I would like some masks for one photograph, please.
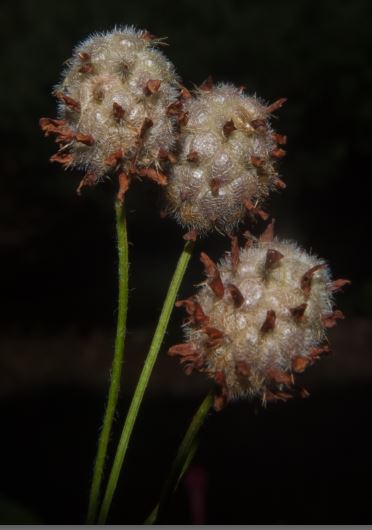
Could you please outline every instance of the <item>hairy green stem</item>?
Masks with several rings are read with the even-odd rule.
[[[195,243],[189,240],[185,245],[180,257],[170,285],[168,291],[151,345],[146,359],[127,415],[119,442],[100,511],[98,519],[98,524],[104,524],[106,521],[123,463],[127,450],[130,438],[138,413],[143,397],[163,340],[175,302],[177,294],[188,265],[192,252]]]
[[[103,420],[103,424],[98,443],[98,447],[94,466],[86,524],[94,524],[97,515],[100,499],[100,495],[105,463],[112,425],[119,394],[124,350],[126,330],[126,324],[128,301],[128,273],[129,269],[128,260],[128,247],[125,206],[118,201],[115,203],[116,217],[116,223],[118,254],[118,262],[119,282],[117,327],[116,335],[114,356],[112,366],[111,381],[109,389],[107,404]]]
[[[197,436],[213,403],[213,396],[210,392],[204,399],[192,420],[180,445],[177,453],[172,465],[171,470],[164,486],[159,503],[154,509],[145,522],[145,524],[153,524],[159,522],[170,497],[176,490],[181,479],[191,463],[197,449]]]

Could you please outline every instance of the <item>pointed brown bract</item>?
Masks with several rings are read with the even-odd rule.
[[[210,185],[212,193],[213,196],[217,196],[219,194],[219,190],[221,186],[222,182],[221,179],[216,177],[217,178],[212,178],[210,182]]]
[[[188,343],[183,344],[178,344],[171,347],[168,351],[168,355],[173,356],[180,356],[180,363],[184,365],[184,370],[187,375],[190,375],[194,369],[202,370],[204,363],[204,358],[201,352],[197,350],[196,345]]]
[[[78,102],[74,99],[60,91],[55,91],[54,94],[55,97],[62,102],[68,107],[73,110],[78,111],[80,111],[80,103]]]
[[[282,135],[277,133],[273,133],[272,137],[275,142],[280,145],[285,145],[287,142],[287,137],[286,135]]]
[[[231,283],[227,285],[228,292],[229,291],[235,307],[237,308],[241,307],[244,302],[244,297],[238,287]]]
[[[189,113],[187,112],[182,112],[184,111],[180,112],[178,116],[177,115],[178,122],[180,126],[186,126],[188,122],[189,117]]]
[[[148,81],[147,82],[144,91],[147,96],[149,96],[153,95],[159,91],[161,84],[161,80],[156,79],[152,79]]]
[[[176,156],[172,153],[168,151],[167,151],[162,147],[161,146],[158,153],[158,157],[160,160],[167,161],[168,161],[173,164],[177,162],[177,160]]]
[[[124,118],[125,112],[122,106],[116,102],[113,102],[113,116],[115,120],[115,121],[119,122]]]
[[[49,162],[55,162],[60,164],[66,168],[67,167],[73,162],[74,158],[73,154],[66,152],[57,152],[57,153],[51,156],[49,160],[51,161]]]
[[[343,279],[341,278],[336,280],[331,283],[330,290],[334,292],[341,290],[345,285],[347,285],[351,284],[351,281],[347,279]]]
[[[244,205],[248,211],[260,217],[261,219],[266,220],[268,219],[269,215],[268,213],[258,208],[253,204],[251,200],[247,199],[244,200]]]
[[[287,100],[287,98],[280,98],[270,105],[266,109],[268,113],[272,113],[282,107]]]
[[[326,267],[326,264],[318,264],[310,269],[303,275],[301,279],[300,286],[305,295],[305,296],[309,296],[311,289],[312,279],[315,272]]]
[[[213,79],[211,75],[209,75],[205,81],[203,81],[199,88],[204,91],[209,92],[213,89],[214,84]]]
[[[291,314],[294,319],[295,320],[299,322],[303,320],[305,311],[307,307],[307,303],[304,303],[296,307],[290,309]]]
[[[293,395],[287,392],[278,391],[274,391],[266,389],[264,392],[263,397],[263,404],[265,404],[265,402],[280,401],[286,401],[293,398]]]
[[[273,381],[277,384],[282,384],[287,386],[291,386],[293,383],[293,376],[289,373],[279,369],[271,369],[267,374],[268,378]]]
[[[194,230],[191,230],[185,234],[183,235],[183,239],[187,241],[196,241],[198,236],[198,233],[196,229],[192,229]]]
[[[153,168],[142,168],[138,170],[137,171],[138,175],[150,178],[152,180],[156,183],[162,186],[166,186],[167,184],[167,176]]]
[[[266,131],[267,127],[267,125],[266,120],[262,119],[255,119],[257,120],[252,120],[250,124],[253,128],[259,132],[262,131]]]
[[[249,377],[251,374],[251,370],[247,362],[240,360],[242,361],[237,361],[235,365],[235,368],[239,375],[246,377]]]
[[[230,261],[232,270],[234,273],[237,269],[240,261],[240,252],[238,238],[237,236],[231,236],[230,238],[231,244]]]
[[[282,158],[286,155],[286,151],[284,149],[280,148],[275,148],[277,149],[272,150],[270,154],[273,157],[278,159]]]
[[[39,120],[39,124],[42,130],[45,134],[45,136],[49,136],[49,134],[59,134],[62,128],[66,127],[66,123],[65,120],[63,120],[55,119],[44,117]]]
[[[123,151],[120,149],[118,149],[118,150],[114,152],[106,158],[105,163],[107,165],[110,167],[116,167],[118,164],[122,159],[124,155]]]
[[[228,121],[223,125],[223,132],[226,138],[228,138],[236,129],[236,128],[232,119]]]
[[[180,97],[183,99],[190,99],[192,97],[190,91],[185,87],[183,85],[180,91]]]
[[[209,338],[206,343],[206,347],[211,349],[216,348],[221,346],[223,342],[225,336],[223,332],[216,328],[207,326],[208,327],[203,328],[203,331],[207,334]]]
[[[264,159],[261,158],[257,156],[253,155],[251,157],[251,161],[253,165],[257,168],[260,168],[264,163]]]
[[[147,118],[145,118],[143,124],[142,124],[139,136],[140,139],[143,139],[147,131],[153,126],[153,122],[151,119]]]
[[[123,203],[125,194],[128,190],[130,182],[130,178],[126,173],[122,172],[118,174],[119,189],[117,195],[117,200],[121,203]]]
[[[281,179],[279,177],[275,177],[274,180],[274,186],[278,189],[285,189],[287,186],[285,182]]]
[[[312,360],[317,360],[323,355],[328,355],[332,353],[330,348],[328,344],[324,344],[320,346],[312,348],[310,351],[310,356]]]
[[[178,116],[182,111],[182,102],[180,101],[176,101],[176,102],[169,104],[166,110],[166,114],[169,116]]]
[[[176,302],[175,306],[178,307],[184,306],[188,315],[189,315],[192,323],[198,326],[206,326],[209,321],[209,317],[205,315],[199,303],[193,298],[188,298],[190,299],[180,300]]]
[[[269,224],[266,227],[263,233],[260,235],[259,240],[261,242],[272,242],[274,238],[275,219],[273,218]]]
[[[303,373],[305,370],[311,363],[312,362],[310,358],[298,355],[292,358],[292,370],[297,373]]]
[[[276,314],[274,310],[268,310],[267,313],[265,320],[261,327],[261,331],[262,333],[266,333],[274,329],[275,325],[276,318]]]
[[[334,312],[328,315],[324,315],[322,318],[322,323],[323,327],[327,328],[331,328],[335,326],[337,324],[337,320],[345,318],[343,313],[339,310],[335,310]]]
[[[199,155],[197,151],[193,150],[194,151],[190,151],[187,156],[187,161],[192,162],[197,162],[199,159]]]
[[[94,67],[92,63],[86,62],[88,63],[83,64],[79,69],[79,72],[82,73],[87,74],[91,74],[95,72]]]
[[[149,32],[148,30],[145,30],[141,32],[140,37],[143,40],[147,42],[150,42],[157,39],[157,37]]]
[[[208,284],[212,290],[218,298],[223,298],[224,294],[224,287],[221,279],[220,274],[216,265],[210,257],[206,254],[202,252],[200,255],[200,260],[203,264],[207,275],[209,279]]]
[[[273,269],[274,266],[284,257],[283,254],[278,251],[274,249],[268,249],[266,256],[264,267],[264,269],[265,273],[266,273]]]
[[[214,409],[218,412],[222,410],[226,406],[228,398],[227,396],[227,392],[226,379],[225,374],[221,371],[217,371],[214,375],[214,380],[218,388],[215,395],[214,400]]]
[[[78,54],[79,58],[82,62],[86,62],[90,61],[91,57],[89,53],[85,52],[79,52]]]
[[[88,171],[81,181],[80,182],[78,187],[76,191],[77,194],[80,195],[83,188],[95,186],[97,184],[98,178],[96,174],[92,171]]]
[[[91,134],[76,133],[75,137],[76,141],[84,144],[90,146],[94,144],[94,139]]]

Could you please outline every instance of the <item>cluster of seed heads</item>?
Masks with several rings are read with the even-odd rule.
[[[217,385],[215,407],[218,411],[228,400],[244,396],[259,398],[264,402],[275,400],[288,400],[296,389],[303,396],[308,395],[306,390],[295,386],[295,374],[303,371],[321,355],[330,351],[326,338],[325,329],[333,326],[343,315],[340,310],[333,311],[333,293],[349,282],[343,279],[332,281],[328,267],[324,261],[306,253],[293,243],[273,238],[273,224],[272,222],[258,240],[248,239],[245,248],[239,249],[237,238],[233,236],[231,252],[217,265],[205,254],[201,253],[201,260],[205,267],[207,278],[195,296],[177,302],[177,306],[184,306],[188,315],[184,328],[185,342],[171,347],[169,353],[180,357],[187,374],[195,369],[207,374]]]
[[[330,350],[326,340],[325,328],[332,327],[344,315],[333,308],[333,293],[349,282],[343,279],[332,281],[326,262],[304,252],[291,242],[282,242],[273,236],[273,220],[259,239],[248,238],[244,249],[240,249],[234,231],[246,216],[258,216],[265,220],[270,216],[261,208],[272,190],[286,188],[277,171],[277,161],[285,155],[286,136],[275,133],[269,119],[286,101],[284,97],[269,105],[230,84],[214,84],[210,77],[192,92],[182,86],[173,66],[155,46],[163,43],[148,32],[126,27],[90,37],[76,48],[54,93],[59,102],[58,118],[41,118],[40,125],[46,136],[54,134],[60,150],[50,158],[66,167],[82,169],[85,173],[77,191],[95,185],[107,175],[117,174],[119,186],[117,197],[122,203],[132,178],[146,177],[165,187],[166,211],[188,230],[185,239],[193,239],[214,229],[229,235],[232,242],[231,253],[217,265],[203,252],[201,256],[208,278],[194,297],[176,303],[186,308],[188,319],[184,327],[185,342],[171,347],[169,353],[180,357],[187,374],[194,369],[201,371],[216,382],[215,408],[220,410],[226,401],[243,395],[264,401],[289,399],[296,388],[302,396],[308,392],[295,386],[294,376]]]

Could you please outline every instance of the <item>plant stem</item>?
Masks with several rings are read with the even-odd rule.
[[[151,345],[146,359],[127,415],[119,442],[106,489],[98,519],[98,524],[105,524],[111,504],[128,446],[130,438],[138,413],[143,397],[163,340],[175,302],[177,294],[188,265],[195,243],[189,240],[185,245],[180,257],[170,285],[168,291]]]
[[[162,515],[170,497],[176,490],[181,479],[191,463],[197,449],[197,436],[213,403],[213,396],[210,392],[204,399],[192,420],[180,445],[177,453],[172,465],[170,473],[165,483],[159,502],[147,519],[145,524],[151,524],[158,523]]]
[[[97,515],[100,499],[101,487],[109,440],[116,407],[119,394],[123,359],[126,330],[126,324],[128,301],[128,274],[129,270],[128,259],[128,247],[125,206],[118,201],[115,203],[116,217],[116,223],[118,254],[118,271],[119,275],[118,306],[117,327],[115,343],[115,348],[112,366],[111,382],[109,388],[108,399],[103,421],[103,425],[99,439],[98,446],[94,468],[89,500],[88,512],[86,520],[87,524],[93,524]]]

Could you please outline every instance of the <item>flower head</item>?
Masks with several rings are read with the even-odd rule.
[[[208,79],[197,92],[196,96],[185,101],[184,108],[187,118],[181,125],[179,143],[179,159],[171,168],[169,183],[166,190],[168,205],[168,210],[182,226],[202,234],[216,228],[221,231],[228,233],[243,220],[247,212],[258,215],[266,219],[267,215],[260,207],[272,190],[285,187],[284,182],[279,178],[275,163],[286,154],[279,145],[286,143],[286,137],[275,133],[271,127],[269,119],[271,114],[283,105],[286,99],[281,99],[271,105],[267,106],[256,97],[244,95],[241,89],[229,84],[218,84],[214,86]]]
[[[272,238],[272,223],[258,241],[249,240],[247,248],[239,249],[236,238],[233,238],[232,251],[217,265],[203,252],[201,258],[207,272],[207,279],[194,297],[177,302],[177,306],[184,306],[189,316],[184,328],[185,343],[170,347],[170,355],[179,355],[188,374],[194,369],[202,371],[215,381],[219,389],[215,402],[215,408],[220,409],[225,401],[244,396],[260,398],[263,402],[274,400],[285,400],[293,396],[295,374],[302,372],[322,354],[330,351],[326,339],[326,328],[334,326],[337,320],[344,317],[340,310],[333,311],[333,293],[350,281],[346,280],[332,281],[327,264],[322,260],[303,251],[294,243]]]
[[[155,46],[159,42],[146,31],[138,31],[129,27],[93,35],[79,45],[68,62],[62,80],[53,92],[59,102],[58,119],[42,118],[39,123],[46,135],[54,134],[61,149],[50,159],[67,167],[75,167],[86,172],[78,188],[94,185],[110,172],[118,173],[120,187],[118,198],[122,200],[132,177],[136,175],[148,177],[161,185],[166,185],[166,178],[162,171],[167,152],[174,147],[174,131],[177,120],[168,110],[178,99],[178,79],[173,66]]]

